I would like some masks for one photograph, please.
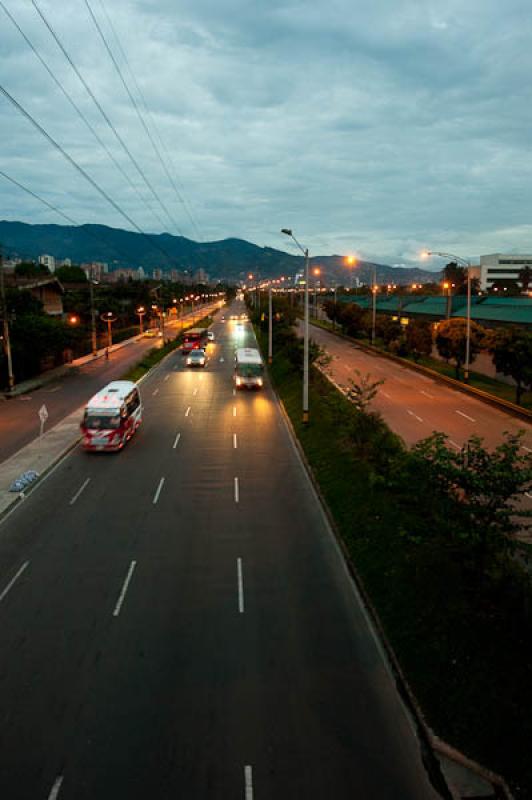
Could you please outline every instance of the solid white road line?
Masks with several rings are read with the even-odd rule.
[[[423,419],[421,418],[412,411],[408,409],[407,408],[407,413],[416,419],[417,421],[422,422],[423,422]]]
[[[434,399],[434,396],[427,392],[423,390],[422,389],[420,393],[431,399]]]
[[[190,406],[186,409],[185,415],[187,418],[190,414],[191,408]]]
[[[245,790],[245,800],[253,800],[253,788],[252,771],[252,767],[248,765],[244,766]]]
[[[236,417],[237,413],[237,411],[236,406],[233,406],[233,417]]]
[[[476,420],[466,414],[465,413],[458,410],[457,410],[454,412],[474,423],[476,422]]]
[[[175,440],[173,444],[173,449],[176,449],[180,439],[181,433],[177,433]]]
[[[243,581],[242,558],[237,558],[237,568],[238,590],[238,603],[239,613],[244,613],[244,602]]]
[[[63,775],[56,778],[49,795],[47,800],[56,800],[59,794],[63,780]]]
[[[90,481],[90,477],[84,481],[84,482],[78,490],[71,499],[69,504],[72,505],[74,504],[86,487]]]
[[[159,483],[154,496],[152,503],[155,504],[157,503],[163,486],[165,481],[165,477],[162,477]]]
[[[134,559],[131,563],[125,580],[119,597],[115,608],[113,612],[113,616],[118,616],[120,612],[129,584],[137,563]]]
[[[12,587],[28,566],[30,561],[26,561],[19,569],[15,575],[7,585],[4,589],[0,595],[0,603],[6,597]]]
[[[236,503],[239,503],[239,481],[238,477],[234,477],[234,498]]]
[[[233,433],[233,448],[236,449],[237,449],[237,434],[235,433]]]
[[[459,450],[462,448],[456,443],[452,440],[449,440],[449,444],[456,449]]]
[[[158,393],[159,392],[159,388],[157,388],[152,392],[152,396],[156,396]]]

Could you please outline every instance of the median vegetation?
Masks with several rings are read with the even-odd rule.
[[[532,797],[532,762],[530,758],[532,687],[531,591],[526,553],[516,543],[516,533],[527,525],[527,517],[516,519],[515,506],[532,477],[532,458],[520,448],[519,438],[509,436],[497,451],[488,454],[479,440],[473,439],[459,452],[447,447],[445,436],[436,434],[409,451],[370,406],[371,394],[380,389],[366,377],[353,375],[352,401],[337,391],[315,365],[311,370],[309,426],[301,423],[301,383],[302,345],[290,332],[291,312],[279,303],[276,308],[272,380],[285,406],[345,546],[430,727],[443,739],[503,776],[511,783],[517,797]],[[262,348],[266,347],[266,321],[255,320]],[[313,358],[319,359],[319,351],[312,349]]]

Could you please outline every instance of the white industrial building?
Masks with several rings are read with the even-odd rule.
[[[497,253],[496,254],[480,255],[480,287],[482,291],[488,290],[496,280],[518,280],[520,270],[527,266],[532,267],[532,255],[503,254]]]
[[[49,272],[53,274],[55,272],[56,266],[55,258],[51,255],[44,254],[39,256],[38,260],[40,264],[48,268]]]

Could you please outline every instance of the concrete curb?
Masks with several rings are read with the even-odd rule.
[[[311,322],[313,326],[349,342],[352,346],[374,355],[379,356],[431,378],[436,381],[476,398],[489,405],[528,422],[532,422],[532,412],[509,401],[504,400],[484,391],[463,383],[429,368],[387,352],[368,344],[363,343],[340,332],[333,331]]]

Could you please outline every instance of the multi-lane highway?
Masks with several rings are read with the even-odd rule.
[[[116,455],[89,455],[76,448],[0,526],[0,797],[12,800],[69,800],[202,799],[409,800],[439,798],[425,771],[414,725],[409,718],[270,389],[235,395],[231,378],[235,344],[252,343],[251,326],[217,321],[207,369],[187,371],[178,352],[167,358],[141,385],[145,407],[143,426],[124,451]]]
[[[532,452],[532,426],[496,408],[390,360],[363,350],[355,344],[313,325],[310,336],[333,357],[327,370],[340,387],[348,387],[350,379],[356,379],[355,369],[363,375],[370,374],[373,380],[384,380],[373,404],[393,430],[397,433],[410,445],[438,430],[448,434],[451,447],[459,448],[473,433],[483,438],[490,448],[500,444],[504,431],[515,432],[525,430],[523,444],[525,451]]]
[[[46,425],[47,430],[79,407],[105,383],[120,377],[140,360],[144,354],[153,348],[163,345],[160,338],[139,338],[118,349],[111,350],[108,361],[102,357],[95,360],[90,360],[73,370],[71,374],[55,380],[43,387],[0,403],[0,462],[5,460],[31,441],[38,435],[40,426],[38,411],[45,404],[49,415]],[[175,336],[181,326],[182,320],[166,324],[167,336]],[[188,314],[182,318],[190,324],[192,317]]]

